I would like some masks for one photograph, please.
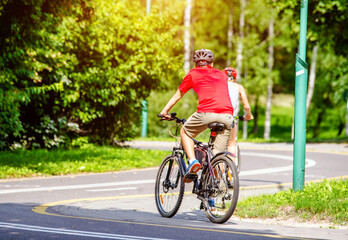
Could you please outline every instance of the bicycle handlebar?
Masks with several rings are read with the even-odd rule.
[[[186,119],[182,118],[184,119],[181,119],[177,117],[176,116],[176,112],[175,112],[168,114],[172,117],[169,119],[165,119],[165,116],[161,114],[156,114],[158,115],[156,116],[161,118],[161,121],[165,120],[170,121],[176,120],[177,123],[183,123],[183,125],[186,121]]]
[[[183,125],[186,121],[186,119],[181,119],[175,116],[178,114],[175,112],[173,112],[169,114],[171,117],[170,119],[166,119],[164,115],[160,114],[156,114],[158,115],[156,116],[161,118],[161,121],[165,120],[170,121],[176,120],[177,123],[183,123]],[[245,116],[241,115],[237,116],[234,118],[237,119],[241,121],[245,121]]]
[[[236,119],[242,121],[247,121],[246,118],[245,120],[245,116],[241,116],[243,115],[234,117]],[[247,120],[249,121],[252,120],[251,118],[250,120]]]
[[[236,118],[241,121],[244,121],[245,119],[245,117],[241,115],[242,116],[237,116]]]

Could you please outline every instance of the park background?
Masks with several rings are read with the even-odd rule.
[[[5,150],[45,148],[49,149],[70,148],[82,141],[100,145],[116,145],[121,142],[140,137],[142,124],[141,114],[143,99],[148,103],[147,139],[168,138],[168,123],[159,121],[157,115],[175,92],[187,70],[193,67],[186,56],[191,56],[196,49],[206,48],[212,50],[216,58],[213,66],[222,70],[229,65],[238,70],[238,80],[246,89],[255,119],[248,123],[248,129],[239,132],[239,139],[250,141],[281,141],[291,142],[294,111],[295,59],[297,53],[300,22],[299,18],[301,1],[289,0],[274,1],[270,0],[203,0],[199,1],[175,0],[151,0],[151,11],[146,0],[93,0],[89,1],[75,0],[2,0],[0,6],[0,149]],[[309,65],[309,74],[307,124],[307,141],[322,142],[347,142],[348,48],[348,1],[335,1],[313,0],[308,2],[307,61]],[[179,116],[186,118],[196,110],[197,97],[191,90],[173,109]]]
[[[292,142],[295,81],[295,59],[298,48],[300,24],[300,7],[304,0],[150,0],[0,0],[0,179],[105,172],[119,171],[139,168],[158,167],[168,151],[135,149],[119,146],[122,142],[135,139],[150,140],[168,140],[168,122],[160,122],[157,115],[175,92],[186,72],[193,67],[190,59],[195,50],[203,48],[211,49],[217,58],[213,66],[221,70],[230,65],[238,70],[238,80],[246,89],[255,119],[239,132],[241,141],[269,142]],[[348,142],[347,112],[348,82],[348,1],[310,0],[308,9],[307,60],[310,66],[307,105],[307,142]],[[316,219],[328,221],[334,229],[336,224],[347,226],[347,179],[325,180],[319,184],[307,184],[303,191],[281,191],[279,195],[257,196],[238,203],[237,215],[241,217],[274,217],[284,214],[289,217],[290,213],[279,209],[295,209],[291,214],[312,221]],[[196,110],[197,98],[194,92],[190,90],[173,109],[178,115],[186,118]],[[144,99],[148,104],[146,138],[142,136],[142,116]]]

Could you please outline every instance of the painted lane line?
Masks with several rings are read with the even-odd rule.
[[[0,194],[20,193],[27,192],[51,191],[64,190],[80,189],[91,188],[95,188],[115,186],[121,186],[149,184],[154,184],[156,179],[149,179],[147,180],[126,181],[122,182],[112,182],[106,183],[90,184],[72,185],[62,186],[40,187],[36,188],[14,189],[4,190],[0,190]],[[261,169],[246,171],[241,171],[239,175],[242,176],[246,176],[272,173],[288,171],[292,171],[293,167],[292,164],[287,166],[274,168],[269,168]],[[293,161],[292,156],[285,156],[277,154],[268,154],[248,152],[247,153],[243,153],[243,155],[259,157],[268,158],[278,159],[282,160]],[[309,168],[315,166],[316,162],[310,159],[306,159],[306,163],[305,168]]]
[[[113,234],[94,232],[83,231],[54,228],[35,226],[31,225],[17,224],[2,222],[0,222],[0,228],[6,228],[23,230],[28,231],[42,232],[49,233],[63,234],[67,235],[82,236],[99,238],[110,239],[131,240],[129,239],[140,240],[163,240],[159,238],[153,238],[137,236],[125,235]]]
[[[105,183],[93,184],[84,184],[78,185],[58,186],[48,187],[34,188],[20,189],[4,190],[0,190],[0,194],[16,193],[29,192],[49,191],[62,190],[82,189],[86,188],[90,188],[105,187],[112,186],[133,185],[139,185],[144,184],[155,183],[155,179],[150,179],[152,180],[140,180],[134,181],[114,182]]]
[[[291,164],[292,165],[282,167],[272,168],[261,169],[245,171],[242,171],[238,174],[241,176],[246,176],[262,174],[276,173],[277,172],[292,171],[293,169],[293,165]],[[243,153],[243,155],[268,158],[274,158],[284,160],[293,161],[293,157],[291,156],[286,156],[275,154],[271,154],[257,153],[249,152],[247,153]],[[309,159],[305,159],[306,163],[304,168],[309,168],[314,166],[316,165],[316,161]]]
[[[110,191],[114,191],[129,190],[134,190],[138,188],[136,187],[126,187],[122,188],[116,188],[104,189],[100,189],[86,190],[87,191],[91,192],[95,192]]]

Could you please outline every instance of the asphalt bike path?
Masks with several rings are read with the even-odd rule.
[[[0,229],[0,239],[14,229],[22,234],[37,234],[37,239],[46,239],[48,233],[61,239],[92,238],[136,239],[140,236],[147,236],[151,239],[161,238],[168,239],[194,239],[198,236],[202,239],[206,239],[210,236],[221,239],[229,238],[242,239],[272,239],[276,238],[287,239],[348,239],[347,229],[331,229],[323,225],[324,228],[293,222],[289,223],[269,222],[257,222],[249,220],[241,220],[234,216],[224,225],[211,224],[203,211],[199,210],[199,202],[194,194],[190,194],[193,184],[187,184],[183,203],[177,215],[169,219],[161,217],[157,211],[153,194],[157,168],[129,171],[111,173],[42,178],[23,180],[0,181]],[[240,199],[250,195],[276,192],[291,187],[292,175],[292,146],[287,144],[254,144],[240,143],[243,159],[242,171],[240,175],[241,188]],[[307,145],[306,162],[306,181],[315,181],[326,178],[348,177],[348,144],[325,144],[323,145]],[[171,149],[171,143],[132,142],[130,146],[144,149],[154,147],[165,150]]]

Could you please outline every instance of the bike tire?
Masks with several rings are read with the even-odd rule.
[[[239,193],[239,179],[236,166],[230,158],[223,155],[221,155],[214,158],[211,163],[213,173],[215,177],[208,171],[205,177],[203,184],[203,191],[206,191],[205,197],[203,201],[205,201],[205,206],[204,210],[208,218],[211,222],[221,224],[229,220],[233,213],[236,207],[238,201]],[[208,201],[209,199],[213,199],[215,206],[211,206]],[[214,184],[214,177],[216,181]]]
[[[157,209],[161,216],[169,218],[174,216],[180,208],[183,199],[185,184],[184,186],[183,177],[180,170],[179,159],[170,155],[164,159],[159,168],[156,179],[155,186],[155,200]]]

